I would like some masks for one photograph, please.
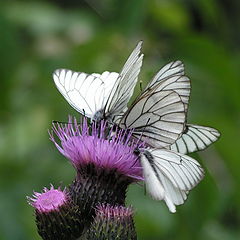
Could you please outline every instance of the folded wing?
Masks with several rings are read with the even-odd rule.
[[[193,188],[200,182],[204,175],[204,171],[198,162],[192,158],[188,156],[178,153],[173,152],[168,150],[160,149],[149,149],[143,151],[140,155],[141,164],[142,164],[146,187],[147,191],[154,199],[159,200],[164,200],[168,207],[171,212],[176,212],[176,205],[183,204],[187,197],[188,192]]]
[[[177,93],[173,91],[166,91],[158,90],[156,86],[152,91],[147,92],[139,97],[133,104],[121,120],[119,126],[125,129],[134,129],[132,136],[146,142],[147,145],[158,148],[166,147],[174,143],[180,136],[184,128],[185,120],[185,112],[184,105],[181,100],[181,99]]]
[[[172,90],[176,92],[180,97],[184,104],[185,110],[185,112],[187,112],[191,87],[190,80],[187,76],[185,76],[184,70],[184,66],[182,62],[178,60],[178,61],[171,62],[163,67],[153,78],[152,80],[147,86],[145,91],[148,91],[153,88],[157,85],[158,85],[158,90]]]
[[[141,54],[142,41],[140,41],[135,48],[127,60],[122,69],[116,82],[116,83],[112,89],[106,104],[105,108],[106,116],[111,119],[111,117],[116,124],[123,115],[127,110],[127,104],[131,97],[133,93],[135,85],[136,85],[142,64],[143,58],[143,54]]]
[[[171,150],[176,151],[180,153],[185,154],[193,152],[202,150],[206,148],[220,137],[220,133],[215,129],[213,128],[196,125],[191,124],[187,124],[184,132],[180,138],[173,144],[170,147]]]
[[[100,110],[105,106],[110,94],[112,87],[113,89],[114,84],[118,78],[119,74],[114,72],[104,72],[101,74],[92,73],[94,74],[89,74],[81,72],[75,72],[71,70],[63,69],[57,69],[53,74],[53,78],[55,83],[57,87],[60,92],[68,102],[75,110],[88,117],[92,118],[96,112]]]

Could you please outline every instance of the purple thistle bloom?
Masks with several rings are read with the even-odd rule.
[[[92,164],[96,167],[103,169],[108,169],[110,170],[115,169],[120,173],[130,178],[134,181],[143,180],[142,173],[142,169],[138,157],[134,154],[134,150],[140,145],[131,141],[131,132],[123,130],[118,130],[118,134],[114,134],[113,127],[109,128],[107,127],[107,123],[102,121],[98,126],[95,122],[89,127],[85,118],[84,118],[82,123],[78,124],[75,118],[74,118],[73,122],[71,117],[69,117],[69,124],[53,124],[52,131],[50,134],[50,138],[61,153],[70,160],[74,167],[78,170],[87,165]],[[53,133],[60,139],[60,144],[57,143],[54,138]]]
[[[34,192],[34,194],[32,198],[28,197],[29,203],[31,205],[38,211],[41,212],[48,212],[58,210],[59,208],[60,207],[67,203],[68,199],[68,197],[65,188],[62,192],[60,188],[56,189],[55,190],[52,184],[50,188],[51,189],[44,188],[42,193],[40,193]]]

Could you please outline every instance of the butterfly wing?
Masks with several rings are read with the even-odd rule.
[[[184,104],[186,113],[187,113],[189,100],[190,92],[191,87],[189,78],[184,75],[184,64],[180,61],[176,61],[170,63],[165,66],[158,72],[150,83],[147,87],[147,89],[150,89],[158,83],[160,83],[158,89],[167,90],[173,90],[178,93],[182,100]],[[218,131],[212,128],[199,126],[197,125],[187,124],[185,128],[182,136],[172,145],[171,145],[170,149],[177,151],[184,154],[205,149],[209,145],[214,142],[219,138],[220,134]]]
[[[220,137],[220,133],[215,129],[213,128],[196,125],[190,124],[186,124],[186,129],[180,138],[173,144],[170,147],[171,150],[179,152],[183,154],[185,154],[205,149],[206,148]]]
[[[63,69],[59,69],[54,72],[53,77],[55,83],[58,89],[72,107],[82,114],[94,120],[100,120],[104,118],[109,119],[116,117],[120,118],[127,109],[127,104],[133,93],[134,88],[137,81],[142,63],[143,55],[140,54],[142,43],[140,41],[126,62],[120,74],[113,72],[105,72],[101,74],[88,74],[80,72],[74,72],[70,70]]]
[[[134,129],[132,136],[142,140],[146,142],[149,146],[159,148],[165,147],[170,145],[174,143],[180,136],[184,128],[185,120],[185,112],[184,105],[181,100],[181,99],[177,93],[173,91],[164,91],[160,90],[156,87],[151,91],[147,92],[139,97],[129,109],[120,122],[119,127],[126,129]]]
[[[184,66],[182,62],[178,60],[170,63],[166,65],[161,69],[159,71],[154,77],[150,83],[147,86],[145,91],[148,91],[153,88],[157,85],[158,85],[158,90],[172,90],[176,92],[180,97],[183,103],[184,103],[185,110],[187,113],[191,87],[190,80],[189,78],[185,76],[184,70]]]
[[[127,104],[133,94],[134,88],[137,82],[139,73],[142,65],[143,55],[144,54],[141,54],[142,41],[140,41],[135,48],[127,60],[122,69],[116,82],[116,83],[112,89],[106,104],[105,109],[106,116],[111,119],[111,118],[115,117],[114,122],[116,123],[123,115],[127,110]]]
[[[160,149],[149,149],[143,151],[140,155],[141,163],[143,167],[143,172],[145,180],[146,188],[149,194],[156,200],[164,200],[168,207],[171,212],[177,211],[175,205],[183,204],[187,197],[188,192],[193,188],[200,182],[204,175],[204,171],[198,162],[192,158],[188,156],[178,153],[173,152],[168,150]]]
[[[176,61],[174,61],[167,64],[159,70],[152,80],[147,86],[147,88],[150,88],[157,83],[165,79],[175,75],[184,75],[184,66],[182,62],[178,60]]]
[[[73,108],[82,114],[90,118],[92,118],[96,112],[102,109],[106,104],[106,103],[114,84],[118,78],[119,74],[114,72],[103,72],[102,74],[92,73],[94,74],[89,74],[81,72],[75,72],[70,70],[64,69],[57,69],[53,74],[53,78],[56,85],[59,91]]]

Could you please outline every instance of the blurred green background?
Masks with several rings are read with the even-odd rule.
[[[38,191],[51,183],[56,186],[69,184],[74,176],[74,171],[68,161],[61,156],[49,140],[47,131],[51,126],[51,120],[66,121],[68,114],[78,115],[57,91],[52,79],[52,72],[58,68],[68,68],[78,71],[92,72],[115,71],[119,72],[124,62],[139,40],[144,40],[143,51],[145,55],[144,62],[140,78],[145,86],[156,71],[169,62],[178,59],[184,61],[187,74],[192,81],[192,92],[188,118],[190,122],[214,127],[221,131],[222,137],[217,143],[200,153],[192,155],[200,161],[206,170],[206,177],[190,194],[185,204],[178,207],[176,214],[171,214],[163,202],[155,202],[145,195],[142,186],[131,186],[128,193],[128,203],[133,205],[136,211],[135,219],[139,240],[231,240],[240,239],[240,91],[240,30],[240,2],[236,0],[200,0],[196,1],[186,0],[100,0],[30,1],[2,0],[0,8],[0,141],[0,240],[39,240],[34,221],[33,210],[26,202],[26,196],[31,195],[33,190]],[[138,85],[135,92],[140,91]]]

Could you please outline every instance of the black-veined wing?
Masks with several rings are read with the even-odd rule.
[[[64,69],[57,69],[53,74],[53,78],[55,83],[57,87],[60,92],[68,102],[75,110],[88,117],[93,118],[94,114],[105,106],[108,98],[116,80],[118,79],[119,74],[114,72],[108,72],[106,71],[101,74],[97,74],[95,73],[91,74],[87,74],[82,72],[75,72],[70,70]]]
[[[190,92],[191,87],[189,78],[184,75],[184,64],[180,61],[176,61],[168,64],[161,69],[155,76],[151,82],[147,85],[146,91],[154,86],[160,82],[158,89],[167,90],[173,90],[177,92],[181,98],[185,106],[186,113],[187,113],[189,100]],[[184,154],[204,149],[209,145],[217,140],[220,135],[218,131],[212,128],[204,127],[190,124],[186,124],[182,137],[179,138],[176,143],[171,146],[170,149],[177,151]]]
[[[147,86],[145,91],[148,91],[157,85],[158,85],[158,90],[172,90],[176,92],[179,95],[185,106],[185,110],[187,113],[191,87],[190,80],[189,78],[185,76],[184,70],[184,66],[182,62],[178,60],[179,61],[173,61],[166,65],[161,69],[158,72]]]
[[[132,105],[121,120],[119,124],[120,127],[126,129],[134,129],[132,136],[136,138],[140,139],[145,142],[148,146],[159,148],[166,147],[172,144],[179,138],[183,131],[185,122],[185,115],[186,117],[184,106],[179,95],[173,91],[164,91],[160,90],[156,87],[151,90],[140,96]]]
[[[215,129],[213,128],[196,125],[191,124],[187,124],[184,132],[180,138],[173,144],[170,147],[171,150],[179,152],[183,154],[185,154],[205,149],[206,148],[220,137],[220,133]]]
[[[115,117],[114,122],[116,123],[123,115],[127,110],[127,104],[133,94],[134,88],[137,82],[139,73],[142,65],[143,55],[144,54],[140,54],[141,49],[142,45],[142,41],[140,41],[135,48],[124,65],[120,73],[116,83],[111,91],[110,95],[105,108],[106,117],[109,119],[112,119],[112,116]]]
[[[140,153],[140,160],[143,168],[143,172],[147,191],[155,200],[164,200],[166,204],[171,212],[176,212],[176,205],[180,205],[183,204],[187,197],[188,192],[193,188],[200,182],[204,175],[204,171],[198,162],[192,158],[188,156],[178,153],[173,152],[168,150],[160,149],[147,149]]]
[[[186,114],[190,92],[190,80],[184,74],[184,66],[179,60],[168,64],[159,71],[148,85],[141,95],[137,99],[123,117],[120,121],[120,127],[125,128],[134,128],[133,136],[140,138],[146,142],[150,146],[158,148],[166,147],[174,143],[181,135],[185,128]]]
[[[54,81],[58,89],[72,107],[82,114],[94,120],[100,120],[106,118],[112,119],[115,114],[121,114],[127,110],[127,103],[133,92],[134,87],[137,81],[137,78],[141,68],[143,55],[140,55],[140,53],[142,42],[140,42],[133,51],[124,66],[120,74],[113,72],[105,72],[101,74],[93,73],[94,74],[89,74],[81,72],[76,72],[65,69],[58,69],[53,74]]]

